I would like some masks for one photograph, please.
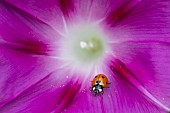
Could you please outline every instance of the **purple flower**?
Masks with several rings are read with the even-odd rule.
[[[170,31],[170,0],[1,0],[0,5],[0,71],[1,75],[0,80],[0,113],[57,113],[61,112],[66,113],[156,113],[168,113],[170,110]],[[101,96],[94,96],[90,90],[91,86],[91,81],[95,75],[100,73],[105,74],[111,83],[109,88],[104,88],[104,94]]]

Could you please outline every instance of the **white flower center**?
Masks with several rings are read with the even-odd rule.
[[[61,52],[60,56],[68,65],[69,63],[71,67],[79,69],[82,68],[80,67],[85,68],[87,72],[88,69],[86,68],[92,68],[92,66],[97,65],[95,64],[99,65],[102,63],[106,53],[108,49],[106,36],[103,35],[102,31],[98,25],[88,24],[80,24],[78,25],[73,25],[69,27],[68,27],[65,39],[62,40],[61,44]],[[81,67],[83,66],[85,66],[85,67]]]

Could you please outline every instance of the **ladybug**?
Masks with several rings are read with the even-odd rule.
[[[104,93],[103,88],[109,88],[109,84],[110,84],[107,77],[103,74],[99,74],[97,75],[93,78],[92,85],[92,89],[91,89],[95,95],[95,96],[99,93],[103,94]]]

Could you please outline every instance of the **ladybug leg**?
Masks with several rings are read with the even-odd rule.
[[[106,88],[111,88],[109,86]],[[110,84],[112,83],[108,83],[106,84]]]
[[[96,94],[93,94],[96,96],[99,92],[98,91],[94,93]]]
[[[103,96],[104,92],[103,89],[101,93]]]
[[[105,87],[108,88],[110,88],[110,86]]]
[[[101,87],[101,95],[105,94],[104,93],[103,87]]]
[[[89,87],[89,91],[92,91],[92,87]]]

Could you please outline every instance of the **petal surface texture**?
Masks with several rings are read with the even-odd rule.
[[[170,112],[170,51],[170,0],[38,0],[6,0],[0,2],[0,71],[1,75],[0,80],[0,113],[89,113],[166,113]],[[104,88],[104,94],[95,96],[91,90],[91,82],[94,76],[100,73],[105,74],[108,78],[110,83],[108,88]],[[75,44],[82,47],[76,50],[70,46]],[[82,57],[83,60],[89,58],[87,61],[79,61],[78,57]],[[77,56],[73,56],[75,51]]]

